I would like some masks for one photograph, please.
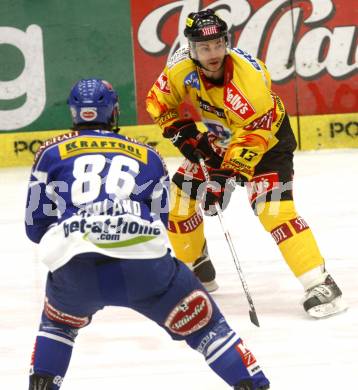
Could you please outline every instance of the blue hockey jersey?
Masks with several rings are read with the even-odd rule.
[[[154,258],[164,256],[167,251],[168,243],[166,232],[168,213],[168,187],[169,179],[165,164],[157,152],[148,146],[109,131],[101,130],[81,130],[62,135],[46,141],[36,154],[29,184],[26,208],[26,232],[30,240],[40,244],[39,249],[40,258],[53,272],[79,253],[96,252],[116,258],[137,259]]]

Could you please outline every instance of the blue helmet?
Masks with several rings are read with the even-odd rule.
[[[67,102],[70,108],[73,123],[76,125],[91,124],[103,124],[112,126],[116,123],[119,113],[118,95],[110,83],[104,80],[96,79],[83,79],[77,82],[73,87],[71,91]]]

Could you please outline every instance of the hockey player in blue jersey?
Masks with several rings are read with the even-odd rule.
[[[93,315],[106,306],[121,306],[133,309],[154,321],[169,333],[174,340],[185,340],[190,347],[202,353],[207,363],[228,385],[237,390],[269,389],[269,383],[253,355],[227,323],[216,304],[188,267],[171,256],[167,243],[166,229],[168,214],[168,175],[164,163],[158,153],[149,147],[112,131],[119,114],[117,94],[108,82],[97,79],[84,79],[74,84],[68,101],[72,116],[74,131],[46,141],[36,154],[29,185],[26,212],[26,232],[31,241],[39,244],[39,258],[49,267],[43,311],[32,357],[29,390],[56,390],[60,388],[70,362],[72,350],[79,329],[89,324]]]

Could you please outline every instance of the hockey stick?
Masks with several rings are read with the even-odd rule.
[[[235,265],[241,281],[242,285],[244,291],[250,308],[249,313],[250,319],[252,323],[258,327],[260,326],[254,304],[245,279],[241,268],[239,260],[234,247],[232,241],[231,237],[225,223],[222,210],[218,202],[215,202],[215,206],[218,217],[227,242],[229,246]],[[197,155],[198,160],[204,175],[206,182],[209,183],[210,179],[209,173],[203,159],[200,155]]]

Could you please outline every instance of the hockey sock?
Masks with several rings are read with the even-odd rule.
[[[244,380],[246,380],[252,383],[254,389],[270,384],[265,376],[251,351],[244,345],[242,340],[235,334],[234,335],[209,355],[206,360],[211,369],[215,372],[225,381],[230,385],[233,386]]]
[[[283,256],[294,275],[298,277],[315,268],[323,266],[324,262],[312,232],[306,222],[297,214],[293,201],[283,201],[279,202],[274,202],[260,203],[257,207],[257,213],[262,224],[267,231],[271,233]]]
[[[208,331],[204,336],[196,349],[204,355],[207,363],[213,371],[223,379],[227,383],[231,386],[237,385],[242,381],[248,380],[252,384],[252,388],[256,389],[262,386],[269,385],[269,382],[263,373],[253,354],[247,348],[233,330],[228,326],[226,322],[221,320],[218,324]]]
[[[72,352],[72,345],[66,342],[66,343],[58,336],[53,339],[43,335],[38,335],[36,340],[33,357],[33,372],[36,373],[50,375],[54,377],[52,389],[55,390],[59,389],[61,385],[70,361]]]
[[[31,362],[31,373],[54,377],[53,378],[51,390],[56,390],[60,388],[70,362],[74,341],[78,331],[70,326],[50,320],[43,314],[38,335],[37,336]]]

